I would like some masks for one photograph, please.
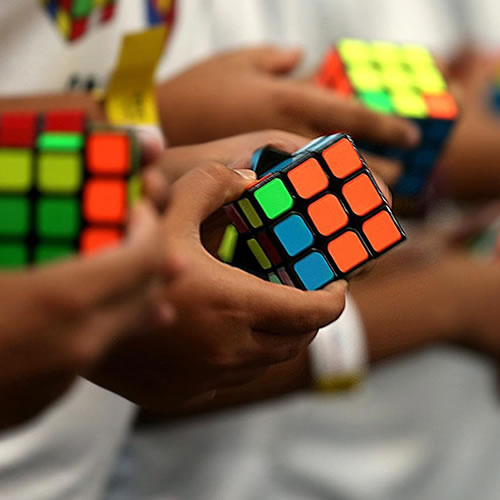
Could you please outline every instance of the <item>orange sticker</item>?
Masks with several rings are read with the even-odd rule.
[[[88,170],[96,174],[117,174],[124,175],[130,170],[131,160],[131,150],[129,137],[125,134],[98,132],[94,132],[89,137],[87,143],[87,156]]]
[[[342,192],[347,202],[355,214],[362,216],[367,214],[382,204],[382,199],[375,186],[369,176],[365,174],[361,174],[343,186]]]
[[[387,249],[403,239],[402,235],[391,216],[385,211],[380,212],[363,223],[363,231],[375,251],[381,252]]]
[[[331,146],[322,153],[323,157],[334,175],[338,178],[342,179],[347,177],[358,170],[363,167],[361,159],[351,142],[348,139],[344,138]]]
[[[350,272],[352,270],[362,263],[369,259],[369,255],[366,249],[357,234],[352,231],[347,231],[332,241],[328,245],[328,251],[340,270],[344,273]]]
[[[125,182],[115,180],[90,180],[85,186],[83,198],[83,210],[86,220],[96,223],[104,223],[121,224],[125,222],[126,216],[126,199],[127,191]]]
[[[434,95],[424,94],[424,98],[427,104],[430,117],[442,119],[455,119],[458,113],[458,108],[455,100],[451,94],[447,92]]]
[[[88,228],[81,234],[80,248],[82,253],[86,255],[93,254],[101,250],[115,246],[121,241],[122,235],[120,231],[112,229],[92,228]]]
[[[327,194],[309,205],[308,209],[308,213],[318,232],[324,236],[328,236],[345,227],[348,223],[348,216],[338,199],[333,194]]]
[[[329,181],[327,176],[319,164],[315,159],[311,158],[300,165],[296,167],[287,174],[293,186],[301,198],[308,199],[325,190],[329,186]]]

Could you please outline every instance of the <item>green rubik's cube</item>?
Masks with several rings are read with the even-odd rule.
[[[424,193],[433,169],[449,136],[458,113],[457,103],[449,91],[448,86],[431,53],[423,46],[375,41],[369,42],[357,39],[343,39],[328,54],[317,76],[317,84],[330,88],[343,95],[356,97],[367,107],[379,112],[396,115],[413,121],[421,129],[422,142],[414,149],[408,150],[375,144],[358,144],[362,149],[401,161],[405,168],[404,174],[394,189],[395,195],[406,199],[417,199]]]
[[[139,191],[138,171],[140,158],[135,139],[130,131],[90,128],[83,113],[74,111],[58,111],[39,115],[32,113],[7,113],[0,116],[0,268],[20,268],[79,253],[88,254],[117,243],[122,237],[129,204]]]

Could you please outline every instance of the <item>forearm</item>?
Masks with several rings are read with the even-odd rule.
[[[452,274],[455,270],[446,262],[440,261],[413,271],[404,271],[378,283],[374,282],[370,279],[353,284],[351,291],[360,312],[365,330],[369,361],[374,362],[436,343],[457,340],[461,335],[460,315],[457,306],[457,294],[453,286],[454,280]]]
[[[464,116],[463,121],[458,124],[443,159],[441,167],[446,186],[452,196],[459,199],[490,198],[496,198],[500,190],[500,121],[490,117],[472,115]]]

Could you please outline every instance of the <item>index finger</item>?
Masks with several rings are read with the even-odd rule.
[[[317,129],[319,133],[331,133],[335,131],[343,131],[348,133],[356,139],[363,139],[386,144],[403,147],[413,147],[418,144],[420,137],[419,130],[410,121],[397,117],[375,112],[365,107],[359,102],[334,93],[330,90],[319,88],[311,84],[301,83],[295,90],[296,95],[293,99],[296,109],[308,119],[312,127]]]
[[[254,311],[251,325],[254,329],[270,333],[289,335],[299,335],[317,330],[337,320],[345,306],[345,297],[348,284],[343,280],[336,281],[319,291],[304,291],[294,288],[268,282],[252,277],[255,281],[255,293],[251,294],[252,300],[249,309]]]

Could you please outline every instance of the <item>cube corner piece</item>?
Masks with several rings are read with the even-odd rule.
[[[338,279],[349,278],[357,269],[405,240],[405,233],[396,219],[361,155],[350,138],[343,133],[316,139],[284,161],[269,167],[267,172],[247,189],[240,199],[226,206],[226,212],[242,243],[253,257],[251,263],[237,264],[259,276],[264,275],[269,281],[293,286],[305,290],[317,290]]]

